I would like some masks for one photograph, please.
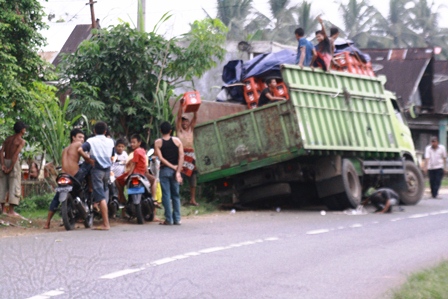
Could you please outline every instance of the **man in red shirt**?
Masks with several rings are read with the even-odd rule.
[[[119,196],[119,200],[121,203],[125,203],[125,199],[123,191],[127,178],[132,174],[138,174],[145,175],[147,171],[147,160],[146,151],[140,147],[142,141],[140,135],[135,134],[131,136],[131,147],[133,151],[129,156],[129,160],[126,165],[126,169],[124,173],[120,176],[116,178],[116,184],[118,191]]]

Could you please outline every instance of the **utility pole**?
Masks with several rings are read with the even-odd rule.
[[[97,1],[89,0],[89,3],[86,3],[86,5],[90,5],[91,16],[92,28],[93,29],[94,29],[98,26],[96,26],[96,22],[94,10],[94,4],[98,2]]]
[[[138,0],[138,12],[137,17],[138,15],[137,24],[137,29],[141,32],[145,32],[146,8],[146,0]]]

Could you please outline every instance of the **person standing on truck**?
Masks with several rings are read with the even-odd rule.
[[[193,117],[191,121],[187,118],[182,116],[183,112],[182,108],[185,99],[181,98],[179,108],[176,121],[176,129],[177,137],[181,140],[184,150],[184,159],[182,171],[181,175],[183,179],[188,181],[190,190],[190,199],[189,204],[195,206],[200,206],[196,201],[197,171],[195,164],[196,157],[195,156],[193,141],[194,139],[194,128],[196,124],[197,120],[197,112],[193,112]]]
[[[21,194],[21,168],[19,159],[19,155],[26,142],[23,137],[26,133],[27,125],[21,121],[17,121],[13,127],[15,134],[6,138],[0,150],[0,161],[1,165],[0,178],[0,201],[2,208],[2,213],[6,215],[6,211],[10,216],[19,216],[19,214],[14,211],[15,206],[19,205]],[[9,210],[6,210],[6,200],[8,196]]]
[[[318,15],[318,21],[321,25],[321,30],[316,31],[316,38],[318,42],[316,46],[316,53],[313,58],[311,65],[315,67],[319,67],[326,71],[330,70],[331,61],[333,52],[330,40],[326,34],[325,28],[322,19]]]
[[[297,28],[295,31],[295,36],[298,41],[298,47],[296,59],[296,64],[297,64],[301,67],[306,66],[310,66],[313,55],[315,55],[315,50],[311,42],[309,41],[304,37],[305,33],[303,29],[304,28]]]
[[[331,46],[332,54],[333,56],[336,50],[335,42],[336,40],[339,36],[339,29],[336,27],[331,27],[330,30],[330,38],[329,38]]]
[[[181,218],[180,209],[180,204],[179,185],[182,181],[181,171],[182,171],[184,156],[184,152],[182,143],[180,139],[176,137],[171,137],[172,128],[170,123],[165,121],[160,126],[162,137],[155,141],[155,151],[161,162],[159,177],[162,189],[162,203],[164,207],[165,220],[159,224],[164,225],[180,225]],[[173,210],[171,207],[172,203]]]
[[[287,98],[283,97],[274,96],[274,92],[277,86],[277,84],[276,79],[272,78],[268,78],[265,82],[268,87],[263,90],[260,95],[260,97],[258,103],[258,107],[260,107],[266,104],[275,102],[280,101],[285,101],[286,99]]]
[[[433,136],[430,140],[431,140],[431,144],[427,146],[425,150],[424,161],[424,165],[423,169],[424,173],[429,175],[429,179],[431,191],[432,198],[436,199],[440,199],[438,196],[438,192],[444,175],[446,172],[446,160],[447,154],[446,150],[444,146],[440,144],[437,137]]]

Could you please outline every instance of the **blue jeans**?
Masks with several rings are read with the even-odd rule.
[[[106,192],[108,192],[108,183],[110,175],[110,168],[104,169],[99,169],[94,167],[91,171],[91,176],[93,191],[94,202],[97,203],[103,200],[106,200]]]
[[[165,221],[171,224],[176,223],[180,223],[181,218],[180,209],[180,205],[179,184],[176,180],[175,175],[175,170],[168,167],[162,167],[159,174],[159,178],[162,190],[162,203],[164,207],[165,213]]]

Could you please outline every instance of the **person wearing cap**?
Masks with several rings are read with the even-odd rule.
[[[437,137],[433,136],[430,140],[431,140],[431,144],[426,147],[425,151],[423,172],[429,176],[429,180],[430,184],[432,198],[439,199],[438,194],[439,189],[444,175],[446,171],[446,160],[447,154],[446,150],[444,146],[439,144]]]
[[[197,121],[197,112],[194,112],[193,117],[191,121],[187,118],[183,116],[182,106],[183,106],[184,99],[181,99],[177,116],[176,125],[176,132],[177,136],[181,141],[183,146],[184,154],[184,159],[182,171],[182,178],[189,182],[190,192],[190,199],[189,204],[195,206],[200,206],[196,201],[197,171],[195,165],[195,160],[196,160],[193,143],[194,137],[193,131]]]
[[[25,141],[22,137],[26,134],[27,125],[21,121],[17,121],[13,127],[15,134],[7,138],[4,142],[0,151],[1,172],[0,173],[0,201],[2,208],[2,212],[11,215],[17,216],[18,215],[13,209],[19,204],[21,196],[21,168],[19,159],[19,154],[25,145]],[[7,194],[9,199],[9,211],[7,211],[5,205]]]

